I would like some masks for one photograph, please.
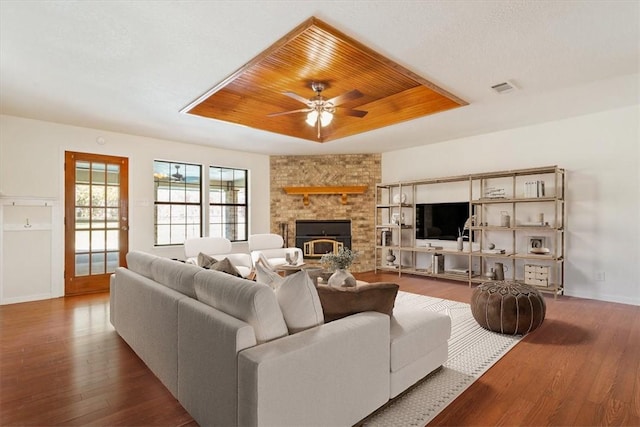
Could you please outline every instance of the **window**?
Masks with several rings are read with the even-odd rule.
[[[214,237],[224,237],[232,241],[247,240],[248,225],[247,220],[247,170],[218,167],[210,166],[209,171],[209,236]]]
[[[202,236],[201,220],[202,216],[202,199],[201,190],[202,186],[201,169],[200,165],[163,161],[154,161],[155,202],[154,207],[155,242],[157,246],[183,244],[186,238],[198,237]]]

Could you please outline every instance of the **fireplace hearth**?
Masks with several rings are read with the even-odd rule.
[[[296,246],[302,250],[305,258],[320,258],[326,253],[335,253],[342,247],[351,248],[351,220],[296,220]]]

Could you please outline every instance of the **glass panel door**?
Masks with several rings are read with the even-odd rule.
[[[65,162],[65,289],[66,295],[109,290],[109,277],[118,266],[125,265],[125,256],[128,250],[128,160],[125,158],[84,153],[67,152]]]

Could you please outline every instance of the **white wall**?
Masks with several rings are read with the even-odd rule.
[[[148,138],[87,128],[82,128],[4,115],[0,115],[0,196],[37,197],[55,198],[62,210],[64,205],[64,174],[63,167],[65,150],[127,157],[129,161],[129,183],[130,221],[129,250],[140,250],[164,256],[178,258],[183,256],[182,246],[154,248],[153,205],[154,197],[153,174],[153,159],[172,160],[200,164],[244,168],[249,169],[250,213],[250,233],[269,233],[270,204],[269,199],[269,156],[213,148],[171,141]],[[245,244],[238,244],[233,250],[242,251],[247,249]],[[102,145],[97,143],[97,137],[102,137],[107,142]],[[63,226],[62,221],[57,226],[62,237]],[[28,252],[28,248],[15,248],[19,251]],[[64,248],[60,243],[60,252]]]
[[[386,153],[382,155],[382,179],[386,182],[558,164],[568,171],[566,294],[576,296],[640,305],[640,108],[636,106],[596,114]],[[130,174],[130,248],[172,257],[181,257],[182,247],[153,248],[153,197],[152,160],[162,159],[245,168],[250,169],[251,212],[251,233],[269,232],[269,157],[206,147],[0,115],[0,196],[36,197],[55,198],[63,205],[63,159],[65,150],[129,157]],[[597,271],[605,273],[605,281],[595,281]],[[106,145],[96,144],[97,137],[105,137]],[[60,222],[55,234],[62,235],[63,226]],[[58,288],[62,282],[60,277],[54,284]]]
[[[382,155],[382,182],[388,182],[542,166],[557,165],[567,170],[567,214],[565,284],[565,295],[640,305],[640,106],[634,106],[590,115],[460,139],[409,149],[387,152]],[[598,272],[604,272],[604,281],[595,280]]]

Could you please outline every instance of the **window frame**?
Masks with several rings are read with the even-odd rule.
[[[204,191],[203,186],[203,165],[181,161],[155,159],[153,163],[154,187],[154,217],[153,221],[154,229],[154,246],[158,247],[162,247],[183,245],[186,239],[192,237],[202,237],[204,223],[203,218],[203,208],[204,204],[203,195]],[[172,239],[173,223],[171,214],[169,214],[169,243],[159,243],[159,238],[158,225],[164,226],[168,224],[158,223],[158,208],[161,206],[169,206],[170,208],[174,206],[184,206],[185,214],[185,220],[184,224],[177,223],[174,225],[184,225],[184,239],[178,243]],[[184,187],[184,201],[175,201],[171,200],[172,191],[171,188],[174,181],[170,179],[163,179],[165,175],[160,175],[155,171],[158,163],[168,165],[169,171],[169,176],[175,176],[170,173],[173,167],[177,165],[184,167],[185,178]],[[198,201],[187,201],[188,189],[188,184],[187,180],[188,176],[187,170],[194,167],[199,169],[199,182],[197,183],[198,195]],[[197,236],[189,236],[189,229],[188,210],[189,206],[198,208],[198,213]],[[168,183],[169,201],[158,200],[158,187],[162,183]],[[175,173],[180,174],[180,170],[178,167]]]
[[[208,170],[207,189],[206,193],[208,198],[207,220],[208,234],[210,236],[212,235],[211,231],[213,223],[210,213],[212,207],[221,207],[224,211],[224,207],[243,208],[245,214],[243,235],[244,233],[244,238],[238,238],[238,225],[242,223],[235,222],[231,224],[236,225],[236,234],[233,239],[226,236],[231,242],[244,242],[248,241],[249,223],[249,170],[244,168],[231,167],[225,166],[209,165]],[[229,202],[215,202],[211,200],[211,194],[213,189],[222,187],[215,187],[211,186],[211,173],[212,169],[217,169],[222,170],[233,171],[234,177],[237,172],[242,172],[244,176],[244,187],[237,187],[240,188],[244,188],[244,202],[241,203],[237,202],[233,203]],[[219,223],[223,229],[231,222],[223,221]]]

